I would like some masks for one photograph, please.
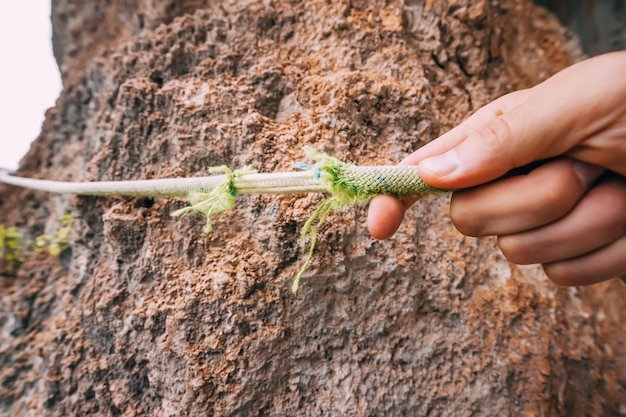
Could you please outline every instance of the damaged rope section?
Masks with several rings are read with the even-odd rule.
[[[361,166],[345,163],[335,158],[307,147],[305,151],[308,158],[314,160],[313,164],[295,164],[302,172],[257,173],[249,168],[232,171],[224,166],[211,168],[210,172],[224,174],[203,177],[126,181],[111,181],[78,183],[43,180],[11,176],[6,171],[0,171],[0,181],[8,184],[55,193],[102,196],[111,195],[141,197],[157,197],[162,196],[186,198],[190,205],[174,212],[173,216],[181,216],[190,212],[199,212],[206,217],[205,231],[212,231],[211,219],[216,215],[234,208],[237,196],[248,194],[325,193],[330,194],[314,211],[304,225],[301,232],[301,241],[310,243],[306,260],[295,278],[291,288],[294,293],[298,290],[301,279],[311,260],[317,240],[317,231],[333,211],[363,202],[376,195],[382,194],[391,195],[399,198],[437,193],[445,191],[428,185],[420,177],[415,166]]]
[[[391,195],[399,198],[436,193],[445,191],[426,184],[420,177],[416,167],[412,166],[359,166],[345,163],[335,158],[305,146],[305,151],[308,157],[316,162],[312,165],[305,165],[301,167],[313,172],[316,178],[327,184],[328,192],[332,195],[323,200],[304,225],[301,231],[301,239],[304,244],[309,239],[309,248],[305,262],[293,281],[291,289],[293,293],[297,292],[301,279],[307,268],[312,258],[317,241],[317,230],[333,211],[367,201],[371,197],[382,194]]]

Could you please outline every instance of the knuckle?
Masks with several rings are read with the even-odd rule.
[[[558,219],[570,211],[580,198],[585,191],[574,172],[568,170],[544,179],[543,185],[537,187],[538,199],[538,204],[542,207],[542,211],[546,221],[550,221]]]
[[[569,269],[565,267],[560,263],[556,262],[557,263],[548,263],[542,265],[544,271],[548,278],[556,284],[563,286],[573,286],[578,284],[582,277],[577,276],[575,271]]]
[[[519,238],[513,235],[498,236],[498,245],[502,253],[506,259],[513,263],[521,265],[528,265],[536,262],[536,251],[534,247],[526,244]]]
[[[562,190],[556,187],[545,187],[541,192],[541,197],[540,199],[544,217],[546,222],[558,219],[559,218],[568,212],[572,205],[567,197]]]
[[[582,176],[590,178],[582,178],[576,171],[572,160],[562,159],[548,163],[545,167],[540,167],[541,173],[536,176],[535,180],[537,185],[535,189],[538,202],[544,206],[546,212],[558,215],[572,208],[587,191],[593,182],[593,179],[596,174],[587,174]]]
[[[475,237],[484,236],[485,224],[483,219],[471,210],[470,211],[465,203],[464,205],[463,197],[459,196],[455,193],[452,198],[450,206],[450,217],[455,227],[464,235]]]
[[[485,145],[494,149],[500,149],[510,141],[512,137],[512,129],[506,118],[502,116],[503,117],[497,117],[492,120],[480,130],[476,132]]]

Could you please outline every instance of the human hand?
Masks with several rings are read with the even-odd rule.
[[[417,165],[422,178],[432,186],[449,189],[464,189],[453,194],[450,213],[455,226],[464,234],[471,236],[496,235],[503,254],[512,262],[519,264],[541,263],[548,277],[560,285],[587,285],[626,274],[626,51],[596,57],[571,66],[535,87],[506,95],[480,109],[457,127],[407,157],[400,165]],[[393,235],[402,221],[405,212],[417,199],[401,201],[389,196],[377,196],[369,205],[368,228],[373,237],[383,240]],[[526,175],[504,176],[509,171],[539,161],[545,161]]]

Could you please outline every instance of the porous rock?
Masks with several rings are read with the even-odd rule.
[[[177,220],[169,215],[185,203],[169,199],[136,199],[57,196],[0,185],[0,220],[33,235],[56,228],[61,214],[69,210],[76,221],[68,249],[57,259],[43,253],[31,254],[17,273],[2,265],[0,281],[0,412],[6,415],[199,416],[266,415],[373,416],[555,416],[624,415],[626,376],[625,288],[615,281],[587,288],[561,288],[550,282],[538,267],[518,267],[504,260],[492,238],[476,239],[459,235],[447,216],[448,196],[423,199],[410,211],[398,234],[386,241],[374,241],[365,230],[365,206],[334,213],[320,231],[318,247],[297,295],[288,289],[304,258],[298,230],[322,199],[321,195],[251,196],[239,198],[237,209],[215,218],[213,234],[203,233],[204,220],[192,214]],[[574,42],[548,13],[525,1],[414,0],[396,1],[176,1],[154,2],[53,0],[54,44],[65,86],[55,107],[49,110],[41,134],[20,165],[18,175],[72,181],[119,180],[206,175],[208,167],[224,164],[234,168],[248,165],[262,172],[292,169],[292,162],[304,160],[304,144],[360,164],[392,164],[461,121],[473,111],[506,92],[533,85],[581,57]]]

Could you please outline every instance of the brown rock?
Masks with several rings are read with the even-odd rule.
[[[469,239],[456,232],[447,216],[448,201],[446,197],[425,199],[410,212],[395,238],[377,242],[367,235],[363,206],[332,215],[321,231],[315,257],[296,297],[288,289],[303,260],[298,230],[323,196],[305,195],[242,197],[236,210],[216,218],[214,234],[205,235],[200,217],[171,218],[169,214],[184,203],[165,199],[75,198],[0,186],[0,222],[20,226],[31,235],[54,229],[61,214],[70,210],[76,220],[69,249],[59,258],[33,254],[16,274],[2,265],[0,328],[0,412],[10,415],[203,416],[211,415],[436,416],[554,416],[617,415],[625,413],[626,357],[625,288],[615,281],[587,288],[560,288],[548,281],[538,267],[518,267],[505,261],[492,239]],[[307,144],[360,164],[394,163],[448,129],[497,96],[538,82],[580,57],[552,16],[525,1],[457,2],[293,1],[149,2],[54,0],[55,48],[66,86],[55,108],[49,111],[41,134],[22,163],[18,174],[60,180],[93,181],[205,175],[210,165],[251,166],[260,171],[290,170],[293,161],[303,160],[301,147]]]

